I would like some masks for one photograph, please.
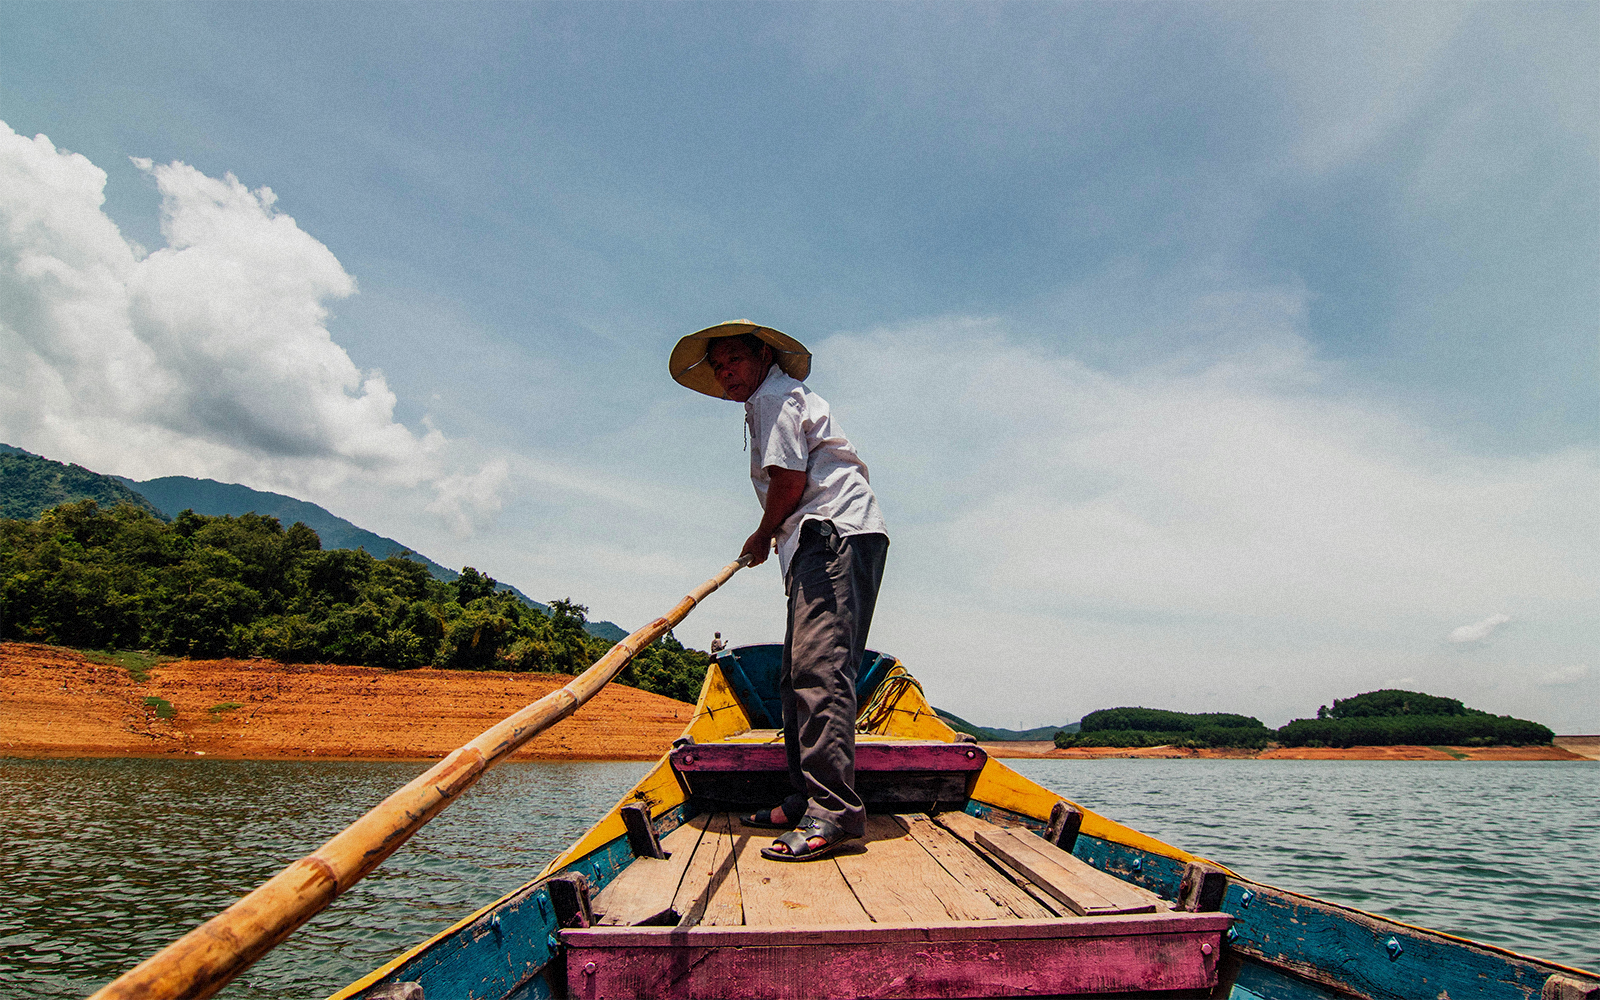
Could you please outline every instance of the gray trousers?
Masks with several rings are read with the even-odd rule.
[[[780,686],[789,775],[793,792],[783,805],[785,815],[795,817],[803,814],[833,821],[853,837],[865,834],[865,808],[854,787],[856,701],[855,680],[864,652],[886,558],[888,536],[879,533],[840,536],[830,521],[806,521],[789,569],[787,629]]]

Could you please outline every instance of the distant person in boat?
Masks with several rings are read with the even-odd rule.
[[[764,515],[740,553],[759,566],[775,547],[789,603],[780,690],[792,793],[780,804],[743,818],[750,826],[787,830],[762,855],[784,861],[819,859],[865,831],[865,810],[854,784],[856,702],[855,679],[865,648],[889,541],[863,461],[831,417],[828,404],[805,384],[812,357],[801,343],[775,330],[742,320],[711,327],[682,338],[671,353],[670,372],[679,383],[713,397],[743,403],[751,457],[751,478]]]
[[[710,649],[711,654],[715,655],[723,651],[727,646],[726,642],[722,639],[720,631],[714,633],[714,637],[711,644]]]

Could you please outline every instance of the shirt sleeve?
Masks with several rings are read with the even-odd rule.
[[[766,397],[759,402],[757,425],[759,440],[753,443],[759,448],[761,468],[776,467],[788,470],[805,472],[808,467],[809,450],[806,439],[802,403],[792,395]]]

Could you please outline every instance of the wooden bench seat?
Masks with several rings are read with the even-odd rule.
[[[988,760],[986,752],[976,744],[927,741],[880,741],[863,739],[857,743],[855,761],[856,790],[870,808],[902,810],[935,807],[942,802],[946,808],[965,801],[977,776]],[[692,795],[703,800],[735,806],[769,806],[787,796],[789,788],[785,747],[779,741],[734,741],[678,746],[670,754],[671,764]]]

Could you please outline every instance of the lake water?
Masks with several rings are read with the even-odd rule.
[[[1009,761],[1026,775],[1108,816],[1272,884],[1581,967],[1600,968],[1600,764],[1556,762],[1385,762],[1146,760],[1073,761]],[[315,847],[426,766],[416,763],[0,759],[0,997],[82,997]],[[302,998],[326,995],[463,915],[525,882],[631,787],[648,763],[510,763],[493,772],[380,868],[219,995],[228,998]]]

